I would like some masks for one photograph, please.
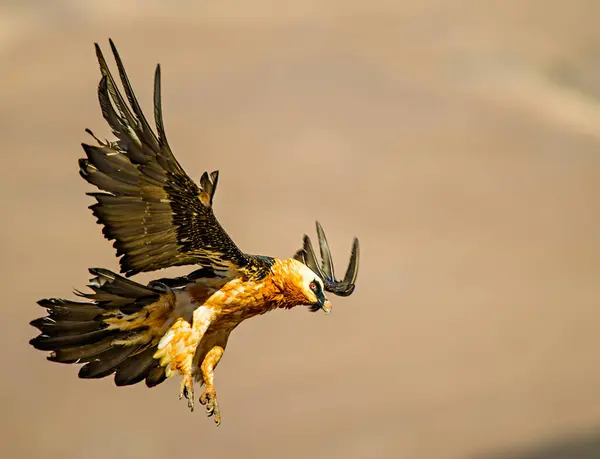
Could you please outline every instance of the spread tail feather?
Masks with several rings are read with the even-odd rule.
[[[164,368],[152,357],[156,351],[161,330],[173,307],[173,293],[167,288],[158,286],[144,286],[107,270],[96,268],[89,270],[93,276],[88,286],[94,293],[75,292],[79,296],[91,301],[84,302],[53,298],[40,300],[38,304],[47,309],[47,315],[31,322],[41,333],[29,342],[37,350],[50,351],[49,360],[62,363],[84,363],[79,372],[79,378],[102,378],[115,373],[115,384],[119,386],[135,384],[145,379],[147,387],[156,386],[166,379]]]

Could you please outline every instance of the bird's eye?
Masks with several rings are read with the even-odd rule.
[[[312,290],[316,290],[316,286],[317,287],[315,282],[311,282],[309,285],[309,288]]]

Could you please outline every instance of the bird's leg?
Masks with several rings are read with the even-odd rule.
[[[194,355],[199,344],[214,317],[212,311],[204,306],[201,306],[194,311],[192,324],[180,317],[170,328],[160,341],[158,346],[158,350],[154,355],[154,359],[159,359],[161,366],[165,367],[165,373],[168,378],[177,373],[182,376],[179,399],[185,397],[188,401],[188,406],[192,412],[194,408],[194,394],[192,370]]]
[[[188,401],[188,406],[192,412],[194,409],[194,395],[193,380],[192,376],[190,372],[185,372],[182,376],[180,387],[180,392],[179,397],[180,401],[184,396]]]
[[[208,416],[214,415],[214,420],[217,425],[219,425],[221,421],[220,412],[217,400],[216,393],[214,386],[214,369],[219,362],[225,350],[220,346],[214,346],[206,355],[201,365],[201,370],[205,386],[205,390],[199,400],[202,405],[206,405]]]
[[[165,375],[170,378],[178,373],[182,376],[179,399],[185,397],[188,401],[188,406],[193,412],[194,406],[194,393],[192,373],[192,364],[191,360],[200,340],[197,334],[190,323],[182,318],[179,318],[169,329],[159,342],[158,349],[154,356],[155,359],[159,359],[161,366],[165,367]]]

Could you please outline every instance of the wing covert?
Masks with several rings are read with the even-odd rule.
[[[217,273],[250,267],[260,261],[242,253],[217,221],[212,209],[212,203],[218,180],[218,171],[202,174],[199,186],[187,175],[174,156],[167,142],[162,117],[160,65],[156,67],[154,93],[154,113],[157,135],[153,132],[138,103],[115,45],[110,42],[129,107],[116,85],[99,46],[96,43],[96,52],[102,76],[98,88],[98,96],[103,116],[118,140],[102,142],[88,129],[99,145],[82,144],[87,157],[79,160],[80,174],[85,180],[99,188],[102,192],[87,193],[98,201],[90,208],[102,226],[106,238],[112,241],[120,258],[121,272],[128,276],[178,265],[197,264],[208,267]]]

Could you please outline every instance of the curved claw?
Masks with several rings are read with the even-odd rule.
[[[193,413],[194,409],[194,391],[192,379],[190,375],[185,375],[182,379],[179,397],[180,401],[184,396],[188,402],[188,407]]]
[[[336,280],[334,273],[334,269],[329,246],[323,228],[317,220],[316,225],[322,262],[319,266],[310,238],[304,234],[303,243],[303,248],[296,252],[294,258],[304,263],[316,273],[320,276],[323,281],[326,290],[339,296],[348,296],[353,293],[358,272],[359,260],[359,243],[357,238],[354,238],[353,244],[348,267],[343,280]]]
[[[209,392],[205,391],[200,397],[199,401],[202,405],[206,405],[207,416],[210,417],[214,415],[214,420],[217,425],[220,425],[221,421],[220,411],[217,399],[216,394]]]

